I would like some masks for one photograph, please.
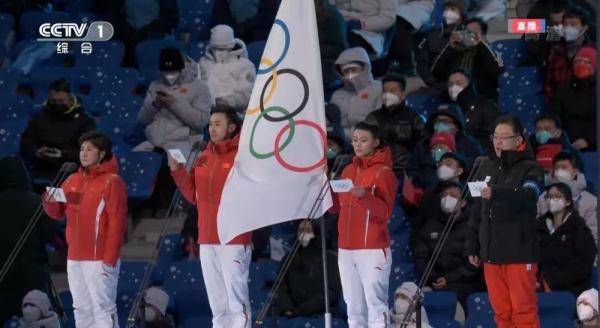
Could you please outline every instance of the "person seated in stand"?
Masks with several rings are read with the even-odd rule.
[[[577,318],[579,322],[578,328],[596,328],[600,326],[600,319],[598,307],[598,289],[592,288],[585,291],[578,296],[577,301]]]
[[[151,328],[174,328],[175,325],[172,317],[166,313],[167,307],[169,303],[169,296],[165,291],[158,287],[151,287],[146,289],[144,297],[145,305],[145,317],[146,327]]]
[[[535,154],[537,163],[548,173],[552,172],[554,165],[554,157],[559,153],[563,151],[571,153],[579,159],[579,154],[577,150],[573,148],[566,133],[562,130],[560,121],[556,116],[551,113],[541,113],[536,119],[535,124],[536,133],[529,138],[530,144]]]
[[[60,328],[60,323],[57,315],[53,310],[48,296],[40,290],[32,290],[25,295],[22,302],[22,316],[19,320],[19,328]]]
[[[392,328],[417,328],[416,319],[416,312],[411,315],[407,326],[402,326],[403,321],[409,309],[410,304],[418,290],[418,286],[413,282],[405,282],[400,286],[398,287],[394,293],[394,299],[392,317]],[[429,322],[426,310],[424,306],[421,306],[421,328],[429,328]]]

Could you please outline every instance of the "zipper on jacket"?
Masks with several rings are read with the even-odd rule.
[[[492,204],[491,200],[492,199],[488,200],[488,223],[489,221],[488,228],[488,237],[489,235],[488,242],[488,255],[487,253],[488,261],[486,262],[492,263],[491,251],[492,231],[493,218],[492,214],[493,214],[492,208]],[[502,166],[501,164],[498,168],[499,175],[500,175],[502,171]],[[500,177],[500,176],[495,180],[497,181]]]
[[[82,209],[83,199],[84,192],[87,185],[87,180],[84,174],[83,179],[84,181],[83,186],[81,189],[82,194],[77,213],[76,224],[77,229],[76,230],[76,241],[77,241],[76,245],[80,246],[79,237],[80,233],[79,232],[80,228],[80,224],[79,221],[81,209]],[[95,256],[94,259],[95,261]]]
[[[349,195],[348,206],[348,210],[349,216],[347,221],[346,230],[347,231],[346,235],[347,241],[346,239],[347,245],[350,245],[350,226],[352,215],[352,194]],[[357,164],[356,176],[355,177],[357,183],[358,183],[358,179],[360,175],[360,168]]]
[[[215,165],[218,161],[214,160],[211,166],[211,168],[209,173],[208,190],[207,213],[208,214],[209,214],[210,213],[211,203],[210,199],[212,198],[212,190],[213,180],[214,170],[216,165]],[[209,235],[211,230],[210,229],[211,220],[207,219],[206,218],[207,226],[205,230],[207,238]],[[215,153],[218,158],[218,153],[217,155],[215,151]]]

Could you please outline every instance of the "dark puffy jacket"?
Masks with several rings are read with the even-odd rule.
[[[493,133],[496,119],[500,116],[500,111],[496,105],[485,97],[479,95],[472,85],[470,85],[458,95],[457,102],[463,111],[465,118],[465,129],[466,133],[473,137],[483,148],[486,154],[491,155],[493,152],[492,144],[489,136]]]
[[[591,272],[597,252],[595,242],[591,233],[585,222],[576,211],[572,211],[565,221],[552,234],[549,228],[554,226],[552,217],[550,213],[538,218],[537,225],[540,248],[540,260],[539,267],[541,275],[552,291],[571,291],[576,297],[591,287]]]
[[[326,86],[338,79],[337,74],[334,69],[334,64],[341,52],[348,48],[347,35],[345,28],[345,22],[343,17],[336,8],[325,0],[316,0],[323,2],[326,14],[322,14],[317,10],[317,19],[319,43],[320,48],[322,72],[324,85]]]
[[[432,87],[438,90],[442,90],[446,88],[447,84],[446,81],[440,82],[436,80],[432,73],[431,69],[435,60],[446,46],[448,45],[449,38],[451,33],[457,26],[447,26],[445,23],[441,29],[435,29],[429,32],[418,44],[415,54],[415,58],[417,65],[417,72],[427,86]]]
[[[529,151],[503,151],[500,158],[487,158],[483,160],[474,181],[484,181],[486,177],[490,177],[488,184],[492,190],[492,197],[489,201],[479,197],[475,199],[469,224],[471,232],[468,237],[466,245],[467,255],[479,255],[481,261],[498,264],[521,263],[537,263],[539,256],[539,249],[536,236],[535,223],[537,212],[537,200],[540,194],[544,179],[544,172],[535,161]]]
[[[366,120],[375,119],[381,127],[382,134],[385,144],[389,146],[392,152],[393,169],[396,176],[401,176],[408,167],[412,152],[415,148],[418,142],[423,138],[424,134],[425,124],[419,115],[418,115],[404,103],[389,108],[384,107],[369,114]]]

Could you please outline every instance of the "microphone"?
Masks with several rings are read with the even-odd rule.
[[[337,157],[336,158],[330,174],[330,179],[333,179],[338,176],[338,175],[345,167],[351,163],[354,156],[350,154],[346,154],[348,155],[341,155]]]
[[[61,167],[59,171],[59,172],[63,172],[65,174],[69,174],[74,172],[77,170],[78,166],[76,163],[72,162],[65,162]]]

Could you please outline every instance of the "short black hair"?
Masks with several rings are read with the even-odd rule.
[[[445,191],[451,188],[457,188],[460,190],[462,190],[464,186],[464,185],[458,182],[452,181],[448,180],[450,181],[441,181],[438,183],[437,190],[440,194]]]
[[[460,167],[463,168],[463,171],[466,167],[466,162],[463,156],[456,152],[447,152],[441,157],[440,161],[445,159],[448,158],[452,159],[458,162]]]
[[[501,124],[505,124],[511,126],[512,130],[513,128],[513,133],[514,133],[522,137],[524,136],[524,128],[521,122],[516,116],[511,114],[507,114],[507,115],[500,116],[496,121],[494,126],[496,127]]]
[[[400,84],[401,86],[402,91],[406,91],[406,78],[402,75],[395,73],[388,73],[383,77],[382,81],[382,85],[388,82],[396,82]]]
[[[466,68],[462,67],[458,67],[450,71],[450,72],[448,75],[448,80],[450,76],[457,73],[464,75],[465,77],[469,82],[469,84],[473,84],[473,76],[470,70]]]
[[[65,78],[64,77],[56,80],[52,81],[49,87],[49,91],[60,92],[65,92],[71,94],[72,92],[71,85],[69,81]]]
[[[102,161],[103,162],[110,160],[113,156],[112,151],[112,144],[111,140],[108,136],[103,133],[96,130],[92,130],[83,134],[79,139],[78,144],[79,142],[79,148],[85,142],[87,141],[93,144],[97,148],[101,151],[105,151],[105,156]]]
[[[241,123],[240,120],[237,114],[233,108],[225,104],[221,103],[214,104],[211,110],[211,115],[219,113],[224,114],[227,118],[228,123],[230,124],[234,124],[238,127]]]
[[[377,123],[369,121],[369,122],[362,121],[362,122],[357,123],[354,128],[354,130],[362,130],[367,131],[371,133],[374,139],[379,139],[381,142],[381,131],[380,127]]]
[[[471,23],[476,23],[480,25],[481,29],[483,34],[486,35],[488,31],[488,24],[482,19],[478,17],[472,17],[466,21],[465,26]]]
[[[560,151],[553,159],[553,164],[555,164],[559,161],[569,161],[574,168],[580,169],[580,162],[578,156],[574,156],[576,155],[571,152],[567,151]]]
[[[567,10],[563,16],[563,21],[568,18],[577,18],[581,21],[582,25],[586,26],[590,24],[591,18],[589,11],[582,7],[575,5],[577,6],[573,6],[568,10]]]
[[[551,120],[556,123],[557,128],[561,128],[561,122],[559,118],[555,115],[551,113],[547,112],[543,112],[545,113],[542,113],[536,118],[534,123],[536,124],[541,121],[544,120]]]
[[[572,7],[572,2],[569,0],[554,0],[550,2],[549,10],[550,8],[550,13],[559,13],[567,11],[568,9]]]
[[[546,196],[550,195],[549,194],[550,189],[555,188],[559,189],[558,190],[569,203],[570,201],[570,205],[566,206],[567,211],[572,211],[574,208],[574,202],[572,192],[570,188],[567,184],[560,182],[556,183],[554,183],[549,185],[546,190],[547,190]]]

